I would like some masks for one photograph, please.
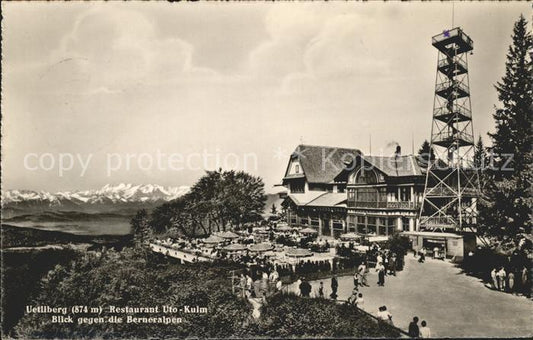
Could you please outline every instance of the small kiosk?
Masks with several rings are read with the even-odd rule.
[[[401,234],[408,237],[411,241],[412,249],[418,252],[423,248],[426,249],[428,257],[446,258],[450,258],[456,261],[462,261],[468,252],[476,250],[476,236],[472,233],[463,233],[459,234],[455,233],[420,231],[408,231]]]

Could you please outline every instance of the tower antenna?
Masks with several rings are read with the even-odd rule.
[[[454,6],[455,2],[452,0],[452,24],[451,29],[455,28],[454,27]]]

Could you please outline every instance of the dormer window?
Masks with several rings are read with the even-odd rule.
[[[295,167],[295,173],[298,173],[296,174],[300,173],[300,168],[298,164],[296,164]]]

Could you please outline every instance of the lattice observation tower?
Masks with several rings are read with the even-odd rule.
[[[424,193],[417,226],[418,230],[439,231],[462,231],[467,228],[474,231],[477,223],[477,200],[480,195],[479,176],[473,165],[474,148],[474,140],[468,70],[468,53],[473,51],[473,41],[461,28],[457,27],[432,37],[432,44],[438,51],[434,101],[430,144],[435,153],[435,158],[429,160],[426,175]]]

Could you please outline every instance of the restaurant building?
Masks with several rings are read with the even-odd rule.
[[[417,156],[411,155],[402,156],[399,147],[393,156],[366,156],[356,149],[339,148],[322,146],[299,145],[290,157],[282,183],[287,188],[288,192],[283,203],[289,225],[316,228],[319,234],[336,237],[342,233],[353,232],[366,235],[387,236],[397,231],[414,231],[416,218],[421,203],[424,186],[424,170]]]

